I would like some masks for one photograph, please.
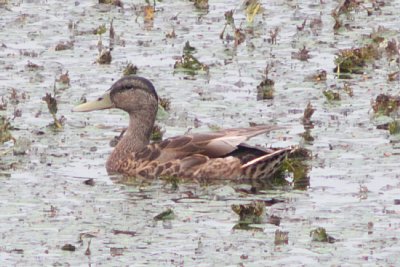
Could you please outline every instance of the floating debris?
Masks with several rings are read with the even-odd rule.
[[[281,218],[277,216],[273,215],[269,216],[268,215],[267,222],[267,223],[272,224],[276,226],[279,226],[280,224]]]
[[[70,244],[67,244],[63,245],[61,249],[65,251],[70,251],[72,252],[76,250],[76,247],[74,245]]]
[[[114,232],[112,233],[116,235],[121,234],[128,235],[133,237],[134,235],[135,237],[137,233],[134,231],[119,230],[115,230],[115,229],[111,232]]]
[[[94,180],[95,179],[92,178],[88,179],[83,182],[85,185],[94,186],[95,184]]]
[[[312,239],[312,241],[320,242],[324,242],[333,243],[337,240],[336,239],[329,235],[327,233],[325,229],[326,228],[318,227],[317,229],[313,230],[310,232],[310,236]]]
[[[289,236],[289,232],[287,231],[282,231],[278,229],[275,232],[275,236],[274,243],[275,245],[279,245],[288,244]]]
[[[175,219],[175,215],[172,209],[167,209],[167,210],[157,215],[153,218],[156,221],[160,221],[171,220]]]
[[[254,201],[248,204],[237,204],[239,205],[233,204],[231,205],[231,209],[237,214],[239,215],[239,223],[244,224],[258,224],[263,223],[263,222],[265,218],[265,206],[264,202],[260,201]]]

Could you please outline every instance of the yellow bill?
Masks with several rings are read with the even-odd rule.
[[[109,91],[96,100],[87,102],[74,107],[72,110],[74,112],[87,112],[91,111],[98,110],[113,108],[115,106],[114,105],[111,100]]]

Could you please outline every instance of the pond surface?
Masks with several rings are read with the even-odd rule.
[[[399,252],[400,215],[399,144],[386,130],[378,130],[371,106],[371,100],[381,93],[399,94],[399,81],[388,82],[387,75],[399,67],[385,56],[367,66],[362,75],[353,75],[351,80],[338,80],[333,71],[335,55],[340,49],[361,46],[368,42],[366,37],[380,26],[386,27],[386,39],[399,39],[400,2],[388,0],[369,16],[363,7],[351,12],[344,20],[347,27],[334,33],[331,12],[339,4],[335,1],[261,1],[264,8],[250,24],[239,1],[210,1],[209,11],[198,11],[190,1],[158,1],[153,22],[145,22],[140,1],[124,1],[124,8],[98,4],[94,1],[21,1],[0,1],[0,94],[7,103],[0,114],[12,118],[18,109],[22,113],[11,121],[13,137],[31,140],[30,150],[24,155],[13,155],[13,141],[0,145],[0,231],[1,235],[0,260],[4,266],[36,266],[43,265],[66,266],[282,266],[295,265],[316,266],[395,266],[400,264]],[[250,185],[221,184],[217,185],[180,184],[178,190],[161,181],[125,184],[106,174],[105,162],[112,149],[108,142],[127,125],[127,116],[118,110],[111,110],[80,114],[69,112],[83,97],[93,99],[109,88],[120,76],[129,61],[139,68],[138,75],[150,78],[161,96],[171,100],[171,110],[157,122],[165,129],[165,137],[191,132],[207,131],[217,127],[245,127],[251,123],[274,123],[287,128],[251,140],[255,144],[281,146],[300,145],[312,151],[314,159],[310,160],[309,185],[306,190],[294,190],[290,185],[272,190],[261,190],[259,194],[245,194]],[[231,209],[231,204],[243,204],[273,198],[284,200],[266,208],[268,214],[281,217],[280,225],[258,224],[259,231],[232,230],[239,218]],[[208,74],[200,73],[194,76],[173,70],[174,63],[181,56],[186,40],[197,49],[195,56],[210,68]],[[99,36],[91,32],[103,24],[108,28],[112,19],[116,35],[111,64],[97,64]],[[235,48],[234,42],[219,39],[225,23],[224,12],[234,9],[235,25],[243,29],[247,39]],[[42,97],[55,91],[58,104],[57,116],[66,118],[62,131],[55,131],[48,126],[53,120]],[[267,64],[272,66],[267,77],[275,81],[274,99],[257,101],[257,85],[263,80]],[[303,141],[302,112],[310,101],[316,110],[313,116],[312,142]],[[344,86],[345,81],[353,88],[353,97],[340,90],[341,101],[328,101],[322,92],[327,89]],[[329,234],[338,240],[334,243],[312,242],[309,232],[323,226]],[[289,232],[288,244],[278,246],[273,243],[276,229]],[[155,222],[152,217],[168,209],[174,210],[175,220]],[[305,46],[311,51],[309,61],[301,61],[291,56]],[[306,78],[322,69],[327,72],[327,80],[320,82]],[[54,80],[68,70],[70,86],[64,86]],[[73,48],[56,52],[56,45],[73,41]],[[279,26],[276,45],[269,42],[270,32]],[[321,24],[313,32],[309,25],[310,21],[321,19]],[[76,246],[75,252],[61,250],[66,243]],[[103,45],[109,46],[108,30],[101,38]],[[89,178],[94,179],[94,186],[83,184]],[[302,31],[296,30],[306,18],[306,25]],[[371,10],[372,4],[367,0],[362,6]],[[174,29],[177,38],[165,37]],[[228,34],[233,35],[232,30],[227,26]]]

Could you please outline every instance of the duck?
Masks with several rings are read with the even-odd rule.
[[[129,113],[129,126],[107,160],[106,169],[109,174],[117,174],[146,179],[155,179],[161,177],[175,177],[185,179],[212,181],[219,180],[240,180],[267,179],[273,176],[289,154],[293,151],[293,147],[279,148],[264,148],[244,143],[249,139],[255,136],[271,132],[283,128],[275,125],[262,125],[250,127],[225,129],[204,133],[192,133],[168,138],[158,142],[150,142],[150,138],[156,119],[159,98],[153,84],[146,78],[134,75],[130,75],[119,79],[101,96],[95,100],[78,105],[73,108],[72,112],[87,112],[106,109],[119,109]]]

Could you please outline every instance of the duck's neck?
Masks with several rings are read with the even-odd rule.
[[[144,147],[148,145],[154,124],[155,120],[155,114],[146,114],[145,116],[135,113],[137,114],[130,114],[130,119],[129,126],[122,138],[118,143],[109,157],[107,161],[107,172],[118,172],[123,164],[124,161],[129,161],[132,157],[132,153],[141,151]]]

